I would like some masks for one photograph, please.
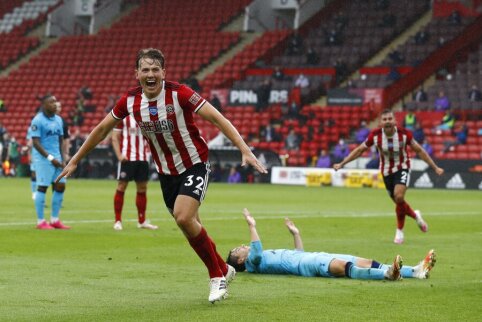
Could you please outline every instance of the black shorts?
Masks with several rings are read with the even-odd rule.
[[[384,176],[383,178],[385,185],[386,189],[389,193],[390,197],[394,198],[394,193],[395,185],[399,184],[407,186],[409,185],[409,170],[405,169],[403,169],[398,171],[387,176]]]
[[[196,164],[181,174],[179,175],[159,175],[159,179],[164,199],[165,204],[172,215],[173,213],[174,205],[178,195],[187,195],[197,200],[201,203],[204,199],[208,184],[210,171],[210,164],[208,163],[200,163]]]
[[[134,180],[136,182],[144,182],[148,181],[149,171],[149,165],[147,161],[126,161],[124,162],[119,162],[118,167],[117,180],[122,181],[130,181]]]

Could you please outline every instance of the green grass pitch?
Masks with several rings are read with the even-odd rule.
[[[223,257],[235,246],[249,242],[249,234],[241,211],[246,206],[257,219],[258,230],[265,248],[293,248],[293,240],[283,223],[283,217],[290,216],[300,228],[306,250],[347,253],[389,263],[397,253],[402,255],[405,264],[417,264],[431,247],[438,252],[438,261],[429,280],[406,279],[398,282],[260,275],[240,273],[231,285],[229,298],[212,306],[208,301],[208,276],[205,268],[190,247],[164,207],[158,182],[150,182],[148,194],[148,218],[161,228],[156,231],[137,230],[134,200],[135,185],[131,184],[126,194],[124,209],[124,231],[113,231],[113,197],[116,181],[69,180],[61,213],[62,220],[73,227],[71,231],[39,231],[34,229],[35,215],[28,179],[1,178],[0,185],[0,321],[318,321],[480,321],[482,317],[482,280],[481,276],[482,240],[482,195],[480,191],[419,190],[409,189],[407,199],[415,209],[421,209],[429,225],[429,233],[421,233],[413,220],[407,218],[404,245],[392,244],[395,227],[394,207],[384,190],[370,189],[314,188],[265,185],[241,185],[211,184],[201,210],[201,219]],[[50,214],[50,203],[45,214]],[[47,201],[52,197],[49,189]]]

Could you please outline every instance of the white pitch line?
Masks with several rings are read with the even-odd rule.
[[[332,212],[332,214],[324,214],[314,211],[310,212],[306,212],[302,215],[297,215],[297,212],[291,211],[277,211],[278,215],[256,215],[257,214],[271,214],[271,211],[252,211],[256,219],[263,220],[268,220],[275,219],[277,220],[285,218],[288,214],[292,219],[313,218],[363,218],[386,217],[390,217],[395,216],[391,213],[386,212],[380,213],[376,213],[336,212]],[[221,221],[244,220],[239,211],[211,211],[208,213],[214,213],[233,214],[233,216],[211,217],[202,218],[203,221]],[[61,220],[67,224],[80,224],[103,223],[113,223],[113,219],[106,220],[92,219],[83,219],[81,220]],[[474,212],[443,212],[426,214],[423,214],[430,217],[433,216],[474,215],[482,215],[480,212],[472,211]],[[30,225],[34,225],[35,221],[30,221],[26,222],[0,222],[0,227]],[[150,221],[155,222],[165,222],[174,220],[167,214],[162,214],[163,218],[158,218]],[[123,222],[136,222],[136,219],[128,219]]]

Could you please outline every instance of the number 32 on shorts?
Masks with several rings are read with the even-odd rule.
[[[204,178],[200,176],[194,177],[194,175],[190,175],[186,177],[187,181],[187,182],[184,183],[184,186],[189,187],[195,185],[195,188],[200,190],[202,191],[204,187]],[[192,179],[194,178],[194,180]],[[195,181],[197,182],[194,182]]]

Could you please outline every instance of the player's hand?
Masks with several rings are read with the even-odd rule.
[[[285,220],[285,224],[289,231],[294,235],[295,235],[299,234],[299,230],[295,225],[290,219],[286,217]]]
[[[123,163],[124,162],[128,161],[126,157],[124,156],[122,156],[119,160],[119,162]]]
[[[337,171],[342,168],[342,165],[339,163],[337,163],[333,165],[333,169],[336,171]]]
[[[244,166],[248,164],[252,166],[259,172],[264,174],[268,173],[268,172],[265,166],[256,158],[254,154],[250,151],[248,155],[248,153],[242,155],[242,164],[240,165]]]
[[[435,171],[438,176],[439,174],[439,176],[444,174],[444,169],[439,167],[436,167]]]
[[[61,173],[59,175],[55,180],[55,183],[57,183],[64,177],[68,177],[75,172],[76,168],[77,168],[77,164],[69,162],[63,169]]]
[[[249,226],[256,226],[256,222],[254,218],[251,215],[247,208],[244,208],[243,210],[243,214]]]
[[[54,166],[58,168],[62,168],[63,165],[62,164],[59,160],[55,159],[54,158],[51,162]]]

